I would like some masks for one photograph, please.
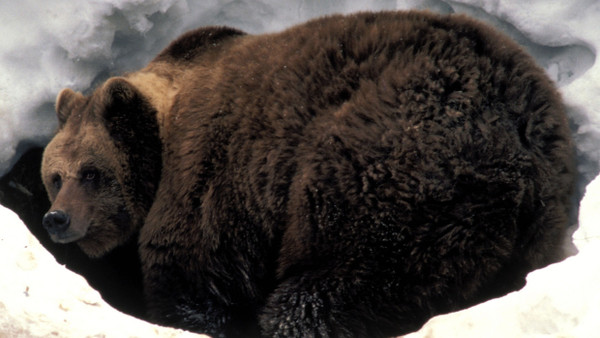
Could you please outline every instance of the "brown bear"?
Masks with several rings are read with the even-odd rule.
[[[273,34],[253,36],[227,27],[200,28],[176,39],[142,70],[110,79],[88,96],[63,89],[56,102],[59,130],[44,152],[42,175],[53,205],[42,221],[55,242],[76,242],[89,256],[98,257],[134,236],[138,236],[149,316],[157,323],[220,336],[357,336],[372,337],[398,335],[417,329],[431,316],[461,308],[523,286],[525,273],[561,259],[574,178],[574,157],[566,115],[557,90],[541,68],[517,44],[487,26],[466,17],[413,11],[328,16]]]

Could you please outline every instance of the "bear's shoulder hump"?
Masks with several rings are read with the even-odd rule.
[[[237,36],[246,35],[243,31],[225,26],[221,27],[213,26],[215,27],[203,27],[185,33],[172,42],[156,57],[154,61],[177,62],[188,62],[192,61],[197,57],[208,51],[220,48],[225,41]]]

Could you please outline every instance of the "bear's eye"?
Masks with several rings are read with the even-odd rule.
[[[99,173],[97,169],[93,168],[83,169],[81,176],[81,179],[85,182],[96,182],[99,177]]]
[[[61,189],[62,185],[62,181],[61,176],[57,174],[58,175],[54,175],[52,179],[52,183],[57,192],[58,191]]]

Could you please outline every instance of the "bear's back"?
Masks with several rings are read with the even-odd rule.
[[[265,154],[280,159],[277,169],[267,175],[276,181],[287,182],[286,176],[303,164],[343,162],[344,148],[352,149],[345,155],[351,163],[360,159],[359,167],[369,167],[371,162],[392,156],[404,166],[403,171],[422,171],[422,166],[430,166],[432,173],[447,179],[447,169],[439,166],[454,161],[494,161],[508,151],[527,162],[529,157],[546,158],[559,162],[565,158],[550,145],[536,144],[543,141],[542,133],[534,139],[529,137],[539,122],[556,126],[550,133],[557,132],[568,139],[560,97],[544,73],[518,45],[487,27],[465,17],[441,16],[417,12],[391,13],[325,17],[276,34],[240,37],[223,51],[210,69],[197,76],[197,82],[188,86],[192,92],[183,95],[176,107],[176,144],[191,137],[197,138],[197,144],[227,145],[228,149],[212,149],[213,153],[229,153],[220,165],[248,168],[248,176],[240,181],[253,182],[249,177],[264,177],[255,171],[264,171]]]

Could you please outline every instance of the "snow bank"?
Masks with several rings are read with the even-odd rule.
[[[0,206],[0,218],[2,222],[0,229],[0,269],[4,278],[0,278],[0,337],[48,337],[52,336],[71,337],[176,337],[201,337],[184,331],[156,326],[116,311],[103,301],[99,294],[89,286],[83,278],[58,264],[52,255],[45,250],[16,215],[10,210]]]

